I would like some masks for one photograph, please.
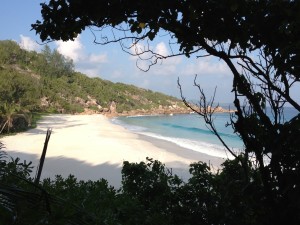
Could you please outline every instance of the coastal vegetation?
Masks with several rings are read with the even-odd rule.
[[[124,50],[123,40],[127,38],[137,44],[145,40],[150,41],[160,36],[160,32],[166,31],[171,43],[177,42],[180,51],[169,56],[163,56],[154,52],[150,47],[145,49],[146,54],[153,53],[153,65],[160,59],[181,55],[190,56],[197,53],[200,59],[208,55],[216,57],[226,63],[232,72],[232,88],[234,95],[233,102],[237,110],[230,123],[234,130],[241,138],[245,147],[239,152],[228,150],[235,159],[224,162],[222,170],[212,173],[207,165],[201,162],[191,165],[190,170],[192,176],[187,183],[183,182],[160,163],[150,159],[146,162],[132,164],[124,162],[122,173],[122,188],[116,191],[108,187],[105,181],[91,182],[81,182],[72,177],[65,179],[58,177],[54,180],[42,181],[35,189],[25,185],[32,185],[28,176],[28,166],[17,162],[1,161],[1,211],[12,224],[22,223],[75,224],[289,224],[299,224],[300,196],[300,139],[300,113],[287,122],[284,117],[284,106],[289,105],[299,112],[300,108],[299,99],[293,95],[295,89],[299,88],[300,75],[299,70],[299,45],[300,1],[235,1],[231,0],[217,1],[183,1],[179,0],[165,1],[154,0],[150,3],[146,1],[113,1],[99,2],[91,1],[52,0],[42,5],[42,21],[37,21],[33,26],[43,41],[56,40],[72,40],[87,27],[97,27],[100,33],[106,28],[120,31],[121,37],[111,35],[112,40],[103,39],[104,44],[120,41]],[[213,130],[213,119],[210,111],[200,111],[192,106],[193,111],[204,117]],[[199,84],[195,83],[200,96],[199,105],[205,108],[210,104]],[[267,115],[266,108],[267,104],[271,112],[271,117]]]
[[[0,151],[0,213],[1,217],[0,224],[6,225],[11,224],[19,225],[24,224],[94,224],[148,224],[159,224],[163,225],[176,224],[261,224],[269,219],[265,217],[267,209],[259,202],[263,192],[258,171],[249,167],[249,176],[253,181],[251,186],[244,190],[246,183],[244,179],[244,171],[238,160],[226,161],[223,165],[223,169],[214,174],[206,163],[195,163],[190,165],[191,177],[188,182],[184,182],[158,161],[148,158],[145,162],[135,163],[124,162],[122,172],[122,186],[117,190],[112,187],[103,179],[96,181],[82,181],[71,175],[65,179],[58,175],[54,178],[41,180],[37,186],[30,174],[34,168],[29,163],[23,162],[19,159],[12,159]],[[251,191],[256,192],[256,196],[248,196]]]
[[[37,113],[80,113],[84,112],[101,113],[106,113],[110,112],[110,106],[113,101],[116,106],[116,113],[130,113],[130,111],[137,110],[141,113],[150,112],[154,112],[160,108],[161,110],[172,109],[179,111],[179,109],[186,110],[186,108],[179,99],[156,92],[121,83],[115,83],[99,78],[90,78],[83,74],[75,71],[72,60],[66,58],[56,50],[52,50],[46,45],[40,54],[34,51],[27,51],[21,48],[16,42],[8,40],[4,40],[0,42],[0,133],[6,133],[25,130],[33,126],[31,120],[36,118]]]

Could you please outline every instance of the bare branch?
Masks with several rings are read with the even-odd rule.
[[[218,132],[215,126],[213,121],[213,117],[212,117],[215,111],[215,108],[213,108],[214,99],[215,97],[216,90],[215,88],[214,94],[212,98],[209,102],[207,102],[206,97],[203,90],[200,85],[196,82],[197,76],[196,74],[194,80],[194,85],[198,90],[200,94],[200,99],[198,103],[199,104],[198,108],[189,103],[183,95],[182,87],[178,78],[177,82],[182,100],[186,106],[194,112],[201,116],[209,127],[211,132],[217,137],[229,153],[237,159],[237,155],[232,151],[221,137]]]

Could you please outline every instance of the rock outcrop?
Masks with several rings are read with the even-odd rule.
[[[113,101],[110,102],[107,107],[103,108],[96,99],[88,95],[86,100],[80,97],[75,97],[73,101],[82,106],[83,110],[82,114],[103,114],[109,117],[121,116],[144,115],[165,115],[184,114],[193,113],[193,111],[189,108],[184,105],[174,101],[168,101],[168,105],[158,105],[157,107],[153,107],[149,109],[144,109],[144,108],[125,111],[118,113],[117,108],[117,102]],[[232,110],[228,110],[218,106],[215,108],[209,106],[206,108],[206,112],[222,113],[226,113],[235,112]],[[42,97],[40,105],[45,108],[53,105],[47,97]],[[63,113],[65,111],[60,105],[56,105],[58,112]],[[205,111],[203,108],[199,108],[202,112]],[[194,108],[198,108],[196,105]]]
[[[110,104],[109,109],[109,111],[112,115],[113,114],[117,113],[116,104],[113,100]]]
[[[121,113],[115,113],[115,116],[124,116],[143,115],[168,115],[181,114],[185,114],[194,113],[192,110],[187,107],[183,106],[174,105],[164,106],[160,105],[156,108],[154,108],[147,110],[143,109],[139,109],[128,111],[124,111]],[[206,109],[208,113],[210,111],[216,113],[229,113],[236,112],[233,110],[228,110],[219,106],[215,108],[209,107]]]

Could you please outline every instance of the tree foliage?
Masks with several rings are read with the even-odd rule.
[[[163,225],[180,224],[264,224],[268,219],[265,212],[269,210],[260,203],[264,200],[257,171],[251,170],[250,176],[253,181],[252,186],[245,189],[245,181],[243,175],[243,169],[238,160],[224,162],[224,170],[213,174],[205,163],[195,163],[190,166],[191,178],[186,182],[182,181],[160,162],[149,158],[145,162],[135,163],[124,162],[122,172],[122,184],[120,189],[116,190],[103,179],[96,181],[86,181],[78,180],[72,175],[66,178],[59,176],[42,180],[39,185],[35,184],[29,174],[33,169],[30,163],[23,162],[19,159],[13,159],[7,156],[4,152],[0,152],[0,213],[1,219],[0,224],[79,224],[159,224]],[[248,192],[255,191],[256,195],[249,196]]]
[[[33,168],[30,162],[22,161],[18,158],[14,159],[10,157],[2,150],[0,152],[0,218],[1,216],[0,225],[21,224],[76,224],[80,225],[85,224],[91,224],[93,223],[88,223],[94,219],[87,213],[83,213],[81,208],[77,206],[71,201],[65,200],[59,195],[55,196],[54,193],[50,194],[46,189],[47,185],[42,186],[34,184],[33,180],[30,176]],[[67,178],[64,184],[68,184],[69,180]],[[0,142],[0,148],[3,148],[2,144]],[[59,186],[57,184],[57,190],[59,190]],[[47,183],[46,179],[43,183]]]
[[[49,46],[46,45],[42,51],[43,61],[44,62],[40,65],[42,70],[44,71],[41,71],[42,74],[54,77],[58,77],[67,76],[71,77],[73,75],[74,71],[74,67],[72,59],[67,58],[60,54],[56,49],[52,51]]]
[[[284,106],[289,105],[299,112],[300,108],[299,101],[293,93],[299,91],[300,67],[300,19],[299,15],[300,7],[300,2],[283,0],[273,1],[234,1],[230,0],[214,1],[184,1],[180,0],[158,1],[117,1],[109,0],[104,2],[67,0],[51,0],[43,5],[41,11],[43,19],[32,25],[43,41],[58,40],[72,40],[85,29],[89,28],[95,36],[95,42],[101,44],[120,41],[122,48],[127,52],[130,47],[135,50],[135,54],[141,58],[145,57],[150,62],[149,66],[155,64],[158,60],[179,55],[184,55],[188,57],[193,54],[200,58],[209,55],[215,56],[226,63],[232,72],[233,78],[232,89],[234,96],[233,102],[237,111],[231,122],[235,132],[240,136],[244,143],[244,147],[241,160],[236,154],[236,159],[240,162],[243,169],[243,181],[239,187],[243,190],[234,207],[244,207],[249,213],[249,218],[260,218],[255,222],[277,224],[284,224],[287,220],[291,224],[299,224],[298,212],[300,208],[299,192],[300,188],[300,164],[299,149],[300,143],[296,137],[299,132],[299,115],[289,121],[284,118]],[[172,55],[162,55],[155,53],[149,44],[141,49],[139,43],[145,43],[159,37],[160,31],[169,37],[170,48],[177,50],[173,42],[179,45],[178,51],[172,51]],[[248,208],[248,196],[260,198],[259,211]],[[256,171],[255,179],[251,179],[251,167]],[[204,98],[200,84],[200,106]],[[113,33],[107,36],[104,32],[106,28]],[[267,115],[266,105],[270,110],[271,117]],[[248,188],[253,186],[258,188],[248,192]],[[264,213],[267,220],[260,217],[260,212]],[[252,166],[248,166],[249,161],[254,162]],[[128,47],[126,40],[131,40]],[[230,216],[235,217],[235,211]],[[95,28],[100,32],[98,36]],[[247,204],[243,204],[244,199]]]

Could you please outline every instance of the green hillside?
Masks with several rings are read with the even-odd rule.
[[[66,58],[57,51],[45,46],[41,53],[21,49],[17,43],[13,41],[5,40],[0,42],[0,130],[7,121],[7,116],[23,113],[31,114],[32,112],[49,113],[78,113],[86,111],[92,112],[107,113],[112,102],[116,103],[116,113],[129,113],[136,109],[146,113],[160,109],[184,108],[183,103],[178,99],[156,92],[120,83],[115,83],[98,78],[90,78],[81,73],[74,71],[74,66],[72,60]],[[3,131],[7,130],[8,125]]]

